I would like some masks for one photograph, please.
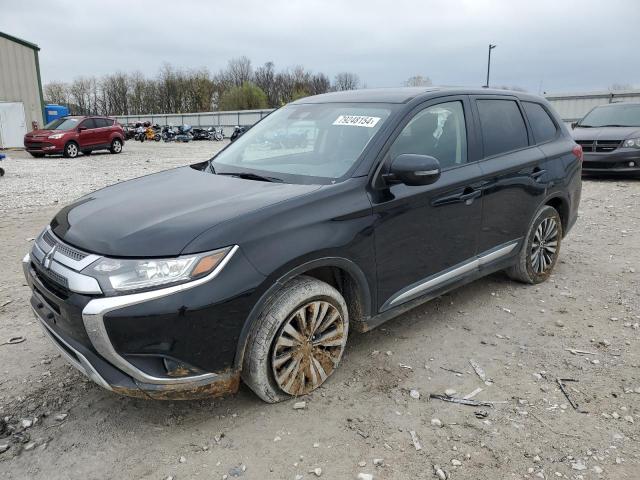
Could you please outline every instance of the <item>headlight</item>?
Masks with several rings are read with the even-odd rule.
[[[62,133],[58,134],[54,134],[47,137],[50,139],[59,139],[63,137],[65,135]]]
[[[636,148],[640,148],[640,138],[631,138],[633,139],[628,139],[624,141],[623,146],[628,148],[631,147]]]
[[[229,247],[211,252],[166,259],[123,259],[103,258],[86,268],[84,272],[97,279],[106,292],[127,292],[137,290],[145,290],[192,281],[210,274],[216,268],[233,247]]]

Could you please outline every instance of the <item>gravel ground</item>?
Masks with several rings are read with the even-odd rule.
[[[305,398],[306,408],[294,411],[293,402],[265,405],[244,386],[236,396],[215,401],[155,402],[120,397],[96,387],[64,363],[34,321],[28,307],[29,293],[22,278],[20,261],[34,237],[62,205],[87,192],[121,180],[208,158],[221,144],[204,142],[185,145],[128,142],[122,155],[97,154],[75,159],[31,159],[22,152],[10,152],[12,159],[4,163],[8,175],[0,179],[0,237],[3,247],[0,253],[0,341],[16,335],[26,336],[24,344],[0,346],[0,418],[0,458],[0,479],[194,479],[308,479],[312,478],[345,479],[367,478],[400,480],[440,478],[459,479],[639,479],[640,464],[640,241],[640,182],[631,180],[585,180],[580,220],[565,240],[557,270],[548,283],[537,286],[519,285],[498,274],[475,282],[394,319],[371,333],[351,336],[342,365],[328,384]],[[498,402],[490,406],[464,406],[429,398],[429,394],[454,390],[462,397],[480,388],[475,400]],[[567,394],[579,406],[576,411],[556,384],[557,377],[577,380],[566,384]],[[482,367],[492,382],[481,381],[469,361]],[[422,448],[417,451],[411,432]]]

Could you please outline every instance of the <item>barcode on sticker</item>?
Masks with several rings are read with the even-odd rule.
[[[352,115],[340,115],[333,123],[333,125],[346,126],[355,126],[371,128],[375,127],[381,117],[366,116]]]

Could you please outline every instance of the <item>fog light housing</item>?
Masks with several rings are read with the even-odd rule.
[[[629,167],[635,167],[636,165],[634,161],[630,161],[628,164]]]

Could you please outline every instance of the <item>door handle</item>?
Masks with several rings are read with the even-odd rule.
[[[445,195],[441,197],[437,198],[432,201],[432,206],[440,206],[463,202],[467,205],[471,205],[475,199],[481,196],[482,192],[481,190],[477,190],[470,187],[466,187],[462,192],[460,192],[453,194]]]
[[[531,178],[537,182],[539,182],[541,178],[547,171],[544,169],[535,169],[530,175]]]

